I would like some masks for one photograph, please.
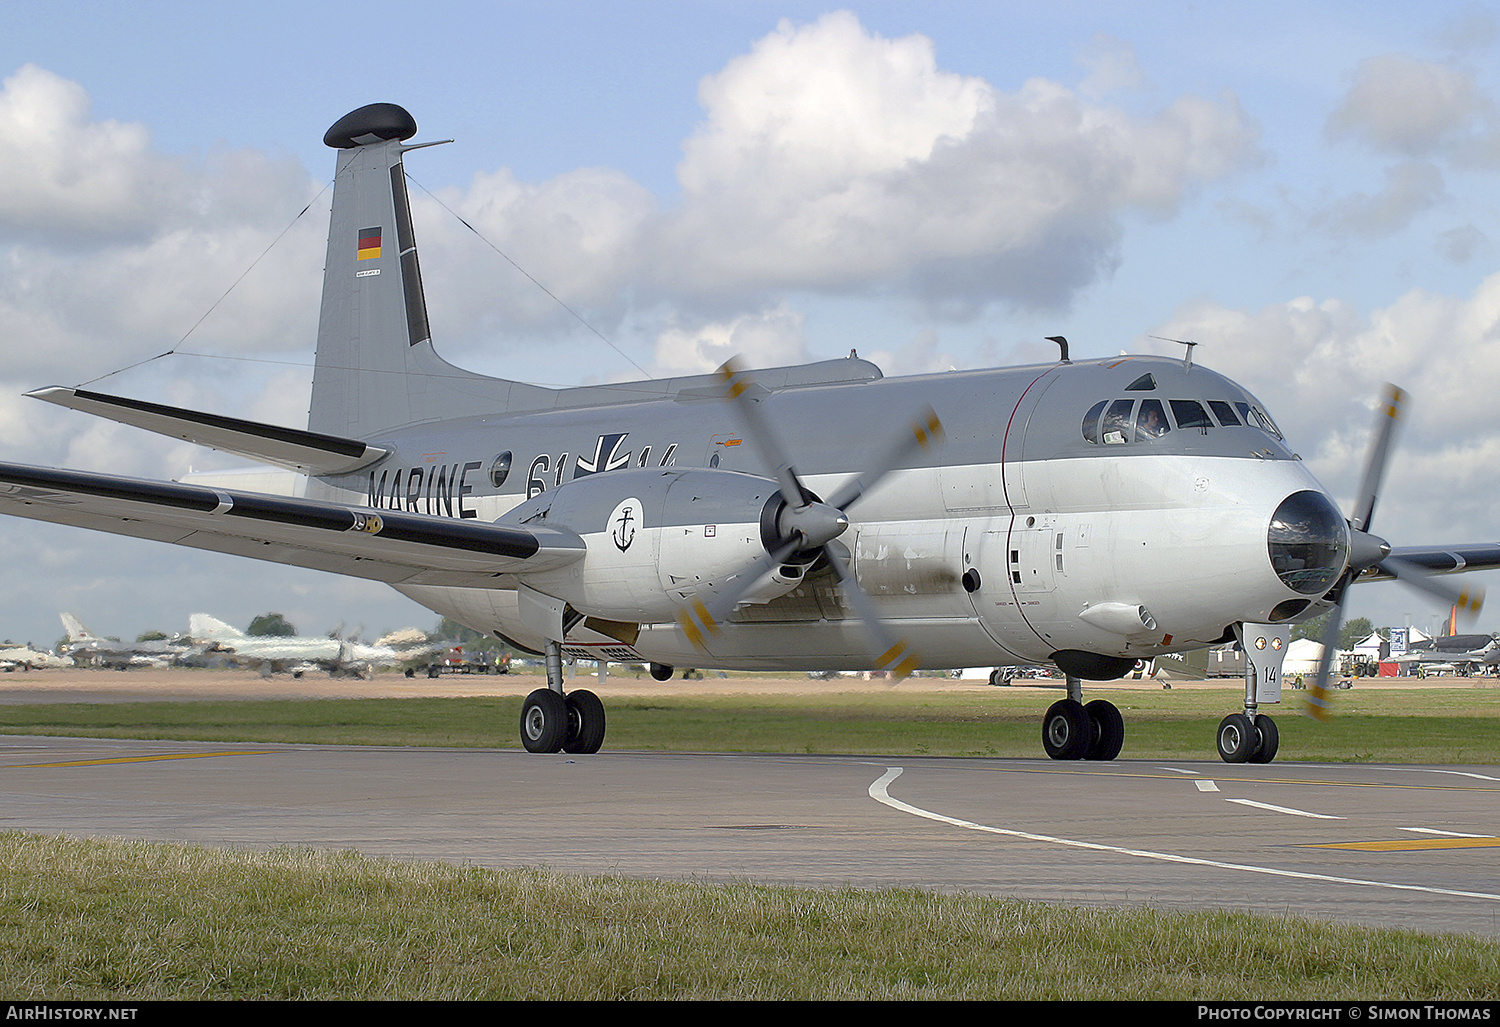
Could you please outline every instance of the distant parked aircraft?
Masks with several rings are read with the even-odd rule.
[[[209,646],[212,651],[242,665],[259,667],[263,675],[289,672],[296,676],[315,670],[323,670],[335,676],[369,676],[377,667],[398,665],[429,650],[427,643],[408,648],[385,645],[374,645],[320,636],[251,636],[209,615],[198,613],[190,616],[189,636],[195,641]]]
[[[124,669],[139,667],[162,668],[176,664],[187,658],[201,655],[204,647],[195,645],[189,640],[179,637],[168,639],[127,643],[98,636],[87,628],[75,615],[64,611],[59,615],[66,632],[68,652],[77,665]]]

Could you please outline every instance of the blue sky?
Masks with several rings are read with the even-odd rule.
[[[707,369],[734,351],[764,363],[839,356],[856,347],[893,374],[1051,358],[1044,335],[1068,334],[1077,356],[1169,349],[1150,335],[1195,338],[1199,361],[1241,380],[1265,401],[1318,475],[1341,497],[1353,492],[1379,383],[1392,378],[1413,392],[1412,412],[1376,527],[1398,544],[1493,540],[1500,416],[1492,401],[1500,351],[1500,135],[1496,5],[1467,3],[662,3],[316,4],[14,3],[0,44],[0,267],[0,452],[4,459],[166,476],[217,458],[18,397],[30,387],[86,381],[176,346],[208,357],[174,357],[105,378],[99,388],[291,424],[304,422],[327,194],[256,262],[333,173],[321,133],[344,112],[371,101],[400,102],[419,120],[419,139],[456,139],[408,158],[435,337],[444,356],[482,371],[553,384]],[[46,573],[21,572],[0,600],[0,635],[51,643],[63,608],[105,634],[178,629],[200,608],[237,624],[275,608],[309,632],[362,624],[372,633],[434,618],[409,602],[361,584],[34,524],[0,523],[0,544],[31,555]],[[1350,614],[1424,623],[1438,612],[1393,584],[1358,589]],[[533,273],[619,347],[611,350],[516,275],[489,243]],[[484,231],[485,244],[457,225],[427,191]]]

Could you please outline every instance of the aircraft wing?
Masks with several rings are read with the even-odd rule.
[[[1391,550],[1389,557],[1413,564],[1433,574],[1453,573],[1500,568],[1500,543],[1475,543],[1442,547],[1396,547]],[[1378,565],[1366,574],[1365,580],[1390,580],[1397,576]]]
[[[498,576],[556,568],[584,556],[584,541],[568,531],[503,525],[397,511],[354,508],[338,503],[0,462],[0,513],[71,525],[392,583],[495,587]]]

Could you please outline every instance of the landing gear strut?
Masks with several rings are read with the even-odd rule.
[[[525,750],[535,753],[553,753],[564,751],[574,754],[590,754],[598,752],[605,736],[606,720],[603,704],[596,694],[585,689],[564,694],[560,644],[549,640],[545,649],[548,687],[535,690],[523,701],[520,717],[520,737]]]
[[[1281,694],[1282,668],[1290,638],[1290,628],[1285,625],[1243,623],[1235,626],[1246,658],[1244,711],[1230,714],[1220,722],[1216,736],[1216,745],[1220,758],[1227,763],[1271,763],[1279,747],[1279,731],[1272,717],[1259,712],[1260,703],[1279,703]]]
[[[1043,718],[1042,737],[1044,749],[1049,757],[1056,760],[1093,760],[1108,761],[1116,759],[1123,745],[1124,730],[1123,719],[1114,704],[1102,699],[1093,700],[1086,705],[1082,703],[1082,680],[1070,675],[1067,680],[1068,697],[1053,704]]]

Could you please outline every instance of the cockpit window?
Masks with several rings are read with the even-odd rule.
[[[1246,424],[1260,428],[1280,441],[1283,437],[1279,430],[1271,420],[1259,407],[1246,402],[1236,402],[1235,406]]]
[[[1144,441],[1162,436],[1171,430],[1161,401],[1156,399],[1146,399],[1141,402],[1137,420],[1137,441]]]
[[[1157,385],[1153,375],[1148,373],[1138,378],[1128,386],[1126,387],[1125,391],[1152,391],[1156,389]]]
[[[1242,423],[1229,402],[1215,400],[1209,400],[1209,406],[1221,425],[1227,427],[1238,426]]]
[[[1282,441],[1283,435],[1262,408],[1250,401],[1142,398],[1097,401],[1083,417],[1081,428],[1084,440],[1093,445],[1119,445],[1148,442],[1166,435],[1174,429],[1198,429],[1202,434],[1219,427],[1251,427]],[[1129,389],[1157,388],[1154,380],[1142,386],[1152,376],[1144,375],[1131,385]]]
[[[1170,405],[1175,419],[1179,428],[1209,428],[1213,425],[1202,405],[1194,400],[1171,400]]]
[[[1086,441],[1096,445],[1100,443],[1099,418],[1109,401],[1103,400],[1094,405],[1085,415],[1082,427],[1083,435]]]
[[[1101,429],[1101,436],[1103,443],[1108,445],[1125,444],[1130,440],[1131,416],[1135,400],[1117,400],[1110,404],[1103,418]]]

